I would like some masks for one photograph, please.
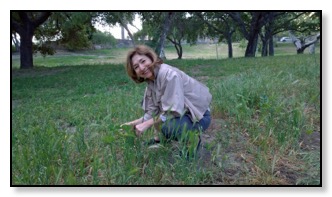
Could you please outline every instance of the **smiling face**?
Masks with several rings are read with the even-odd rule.
[[[156,67],[158,67],[163,63],[162,59],[160,59],[154,51],[154,50],[147,46],[143,45],[138,45],[133,48],[134,49],[129,50],[127,55],[126,62],[126,70],[128,75],[133,81],[137,83],[141,83],[148,80],[153,80],[155,79],[154,75],[154,71]]]
[[[137,75],[138,77],[146,79],[154,80],[154,76],[150,68],[152,61],[149,57],[145,55],[141,55],[136,53],[137,54],[133,55],[131,60],[132,62],[132,67]]]

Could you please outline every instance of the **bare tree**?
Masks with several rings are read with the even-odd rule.
[[[317,41],[319,41],[320,37],[320,33],[319,33],[316,35],[304,38],[298,38],[294,35],[292,31],[289,32],[289,33],[296,48],[297,52],[297,54],[303,54],[303,53],[306,48],[311,46],[310,53],[314,53],[314,46]]]

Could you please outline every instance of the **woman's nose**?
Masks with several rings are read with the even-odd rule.
[[[140,63],[139,65],[139,69],[142,70],[144,70],[144,65]]]

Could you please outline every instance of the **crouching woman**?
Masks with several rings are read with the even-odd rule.
[[[163,135],[168,139],[179,140],[181,136],[185,132],[204,132],[209,126],[211,121],[209,105],[211,104],[212,96],[206,86],[175,67],[165,64],[156,54],[151,48],[140,44],[128,52],[126,66],[127,73],[132,80],[137,83],[146,82],[147,86],[145,91],[142,105],[144,112],[144,116],[138,119],[122,124],[125,125],[132,125],[135,129],[136,135],[139,136],[148,129],[153,126],[160,129]],[[160,142],[159,136],[155,132],[155,136],[152,140],[153,144]]]

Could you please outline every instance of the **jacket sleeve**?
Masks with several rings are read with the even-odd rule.
[[[169,71],[166,75],[163,81],[162,82],[162,87],[161,92],[162,90],[161,102],[163,114],[168,114],[168,115],[172,114],[172,115],[177,117],[181,116],[184,112],[184,95],[183,82],[181,76],[176,72]]]
[[[148,87],[146,87],[142,104],[142,107],[144,111],[143,121],[146,121],[150,119],[159,114],[159,111],[158,106],[155,106],[152,99],[151,90],[148,89]]]

